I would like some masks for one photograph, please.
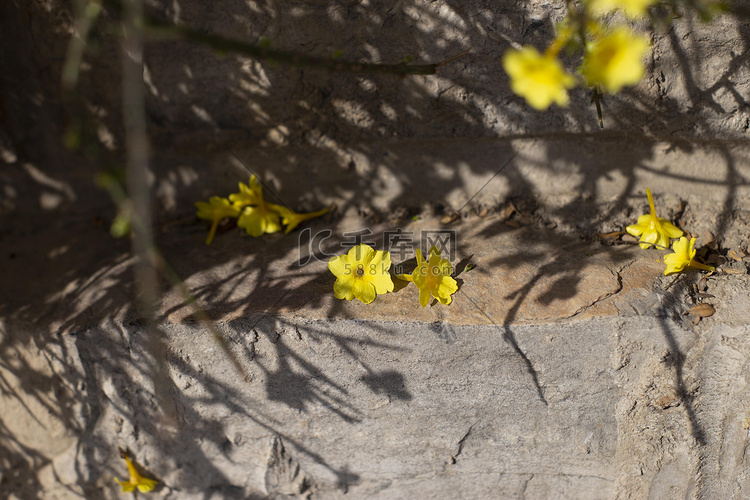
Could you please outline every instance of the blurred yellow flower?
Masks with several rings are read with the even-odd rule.
[[[390,254],[386,251],[376,251],[366,244],[361,244],[351,248],[347,254],[333,257],[329,260],[328,267],[337,279],[334,284],[334,291],[336,299],[351,300],[355,298],[366,304],[373,302],[378,294],[383,294],[393,291],[394,287],[389,271],[391,265]]]
[[[670,239],[675,238],[680,238],[684,232],[665,219],[657,217],[651,191],[647,187],[646,191],[650,209],[650,213],[640,216],[636,224],[627,226],[626,231],[630,234],[637,237],[640,236],[640,248],[646,249],[653,245],[660,249],[668,249],[670,245]]]
[[[195,205],[198,209],[197,213],[197,217],[203,219],[212,220],[212,225],[205,244],[209,245],[212,243],[219,223],[225,218],[230,217],[236,217],[240,214],[236,207],[231,205],[228,199],[216,196],[209,198],[209,203],[203,202],[196,202]]]
[[[297,213],[283,206],[269,203],[270,208],[277,212],[282,217],[282,222],[286,227],[285,234],[289,233],[301,223],[308,220],[319,217],[327,213],[329,209],[323,209],[318,211],[307,213]]]
[[[510,85],[513,92],[525,98],[529,105],[538,110],[545,110],[553,103],[563,106],[567,105],[569,101],[567,90],[575,85],[575,80],[573,76],[565,72],[560,62],[551,54],[542,55],[534,47],[524,46],[520,50],[512,49],[504,54],[502,63],[504,69],[511,79]]]
[[[238,219],[237,223],[238,227],[245,229],[248,234],[254,237],[258,237],[266,233],[274,233],[281,230],[281,226],[278,213],[270,208],[266,202],[262,201],[254,207],[250,206],[245,207]]]
[[[258,180],[255,175],[252,175],[249,184],[249,186],[241,182],[238,184],[239,188],[239,193],[234,193],[229,195],[229,199],[236,208],[240,211],[247,206],[257,205],[259,201],[262,201],[262,188]]]
[[[114,481],[121,485],[123,492],[132,492],[137,488],[139,491],[144,493],[152,491],[158,483],[158,481],[141,476],[128,455],[124,450],[120,449],[120,455],[126,462],[130,477],[129,481],[121,481],[115,477]]]
[[[420,249],[416,249],[417,266],[411,275],[398,275],[397,278],[409,281],[413,281],[420,291],[419,298],[420,304],[423,308],[427,305],[432,297],[436,298],[439,302],[445,305],[449,305],[452,300],[451,295],[456,292],[458,288],[456,280],[451,277],[453,270],[449,260],[441,258],[441,253],[435,246],[431,246],[429,253],[429,260],[425,259]]]
[[[654,4],[656,0],[588,0],[586,3],[592,12],[599,14],[606,14],[618,9],[620,9],[629,17],[635,19],[642,17],[647,11],[648,7]]]
[[[634,34],[629,28],[619,27],[588,44],[581,69],[590,86],[599,85],[605,91],[615,93],[620,91],[624,86],[633,85],[640,81],[645,71],[643,60],[649,47],[649,42],[645,37]]]
[[[678,241],[674,242],[673,247],[674,253],[668,254],[664,256],[664,262],[666,266],[664,276],[681,272],[686,267],[692,267],[698,269],[709,271],[715,271],[714,267],[703,264],[694,260],[696,252],[694,247],[696,238],[691,238],[689,242],[686,237],[682,236]]]
[[[272,209],[273,205],[264,201],[262,186],[256,176],[252,175],[248,187],[241,183],[239,184],[240,192],[230,195],[230,200],[234,202],[234,206],[241,209],[237,223],[238,227],[245,229],[248,234],[254,237],[258,237],[266,233],[274,233],[281,230],[279,214]]]

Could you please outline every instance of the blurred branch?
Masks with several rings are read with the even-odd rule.
[[[299,67],[305,67],[336,72],[345,72],[363,74],[393,74],[401,76],[412,75],[432,75],[437,73],[438,68],[455,60],[471,51],[468,49],[455,56],[433,64],[412,65],[404,63],[394,64],[384,64],[343,61],[334,57],[328,58],[312,56],[276,49],[260,44],[254,44],[210,34],[184,26],[163,21],[147,15],[144,18],[144,29],[145,33],[157,38],[179,40],[201,44],[209,47],[221,53],[235,53],[269,63]],[[118,0],[104,0],[107,5],[118,11],[122,11],[122,3]]]

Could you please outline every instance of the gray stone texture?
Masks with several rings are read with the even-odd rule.
[[[212,320],[200,323],[178,290],[163,282],[158,326],[150,332],[135,309],[130,242],[108,235],[115,208],[92,179],[109,160],[63,149],[61,140],[68,120],[58,82],[74,21],[66,1],[7,0],[0,10],[0,248],[0,499],[119,498],[113,477],[127,477],[117,447],[129,448],[143,473],[163,483],[153,495],[173,499],[244,498],[577,498],[748,498],[750,278],[747,259],[730,259],[726,251],[750,249],[749,25],[725,16],[705,26],[688,14],[654,39],[646,77],[638,86],[604,100],[605,130],[600,132],[587,90],[572,91],[570,108],[535,113],[510,91],[499,61],[508,45],[499,34],[543,48],[551,39],[563,2],[400,1],[389,2],[152,1],[148,5],[159,17],[251,43],[266,36],[275,47],[323,56],[343,49],[345,60],[437,62],[471,48],[471,52],[427,77],[355,76],[270,65],[176,41],[150,41],[144,59],[156,241],[167,259]],[[340,253],[344,232],[369,227],[381,248],[384,230],[456,229],[459,290],[450,306],[419,307],[413,284],[368,304],[334,300],[325,254]],[[246,167],[258,173],[283,202],[300,211],[336,205],[334,212],[304,227],[334,232],[322,246],[309,246],[300,231],[251,239],[230,228],[205,247],[206,226],[194,220],[194,201],[228,193],[249,176]],[[706,230],[716,235],[724,260],[703,288],[697,271],[664,278],[661,250],[642,251],[634,244],[612,244],[597,234],[620,230],[646,211],[645,187],[652,188],[661,217],[674,217],[704,245]],[[121,160],[123,143],[119,45],[100,29],[84,62],[79,95],[100,147]],[[717,309],[696,325],[688,309],[705,300]]]

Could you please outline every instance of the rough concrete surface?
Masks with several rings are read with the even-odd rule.
[[[0,499],[119,498],[115,477],[127,477],[117,447],[129,449],[142,473],[161,482],[153,496],[174,499],[289,498],[478,498],[748,498],[750,485],[746,452],[750,436],[750,257],[750,185],[748,25],[726,17],[706,27],[688,15],[667,32],[655,34],[647,75],[638,86],[605,99],[605,131],[599,131],[586,91],[573,91],[570,107],[536,114],[511,93],[498,61],[507,44],[497,33],[541,47],[549,41],[563,8],[560,2],[261,2],[147,2],[158,16],[249,42],[267,36],[274,46],[323,56],[343,47],[346,59],[377,61],[438,61],[471,47],[472,52],[430,77],[352,76],[270,65],[164,40],[148,43],[144,63],[157,246],[211,320],[202,323],[177,287],[162,282],[157,326],[149,330],[135,305],[130,241],[109,236],[114,204],[93,182],[95,174],[123,156],[119,48],[105,30],[97,31],[81,77],[80,98],[104,158],[60,146],[69,117],[62,105],[59,77],[72,27],[70,9],[62,1],[10,1],[0,4],[0,29],[14,41],[0,46],[0,478]],[[451,305],[419,308],[416,288],[402,284],[370,305],[334,299],[327,257],[342,252],[347,233],[367,228],[376,247],[384,249],[387,231],[455,230],[453,261],[460,286]],[[250,238],[225,223],[211,246],[205,246],[206,225],[194,218],[194,201],[228,193],[249,176],[248,168],[266,181],[268,198],[301,210],[336,208],[292,233]],[[710,276],[692,270],[664,278],[661,250],[644,250],[616,234],[646,211],[645,187],[652,189],[659,212],[698,238],[699,255],[720,268]],[[712,303],[716,313],[699,321],[689,310],[697,303]],[[409,254],[393,264],[415,265]]]

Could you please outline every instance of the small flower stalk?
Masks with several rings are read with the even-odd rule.
[[[678,273],[682,271],[687,267],[691,267],[696,269],[708,271],[715,271],[714,267],[696,261],[694,258],[696,254],[695,244],[696,238],[692,238],[689,240],[683,236],[673,244],[673,249],[674,253],[668,254],[664,257],[664,262],[666,266],[664,273],[665,276]]]
[[[404,274],[396,276],[400,279],[413,282],[419,290],[419,300],[421,307],[425,307],[433,297],[444,305],[449,305],[452,301],[452,295],[459,289],[456,280],[451,276],[453,269],[449,261],[441,257],[441,252],[433,245],[429,252],[429,259],[425,259],[420,249],[416,249],[417,267],[411,274]]]
[[[640,237],[640,246],[643,250],[653,246],[659,249],[668,249],[670,246],[670,240],[680,238],[684,232],[665,219],[660,218],[656,215],[656,211],[651,191],[647,187],[646,191],[649,203],[650,213],[639,217],[636,224],[627,226],[626,231],[633,236]]]
[[[141,492],[145,493],[150,492],[155,488],[159,481],[142,476],[138,471],[126,451],[120,448],[120,456],[125,460],[130,477],[128,481],[121,481],[115,477],[114,479],[122,488],[122,492],[131,492],[137,489]]]

